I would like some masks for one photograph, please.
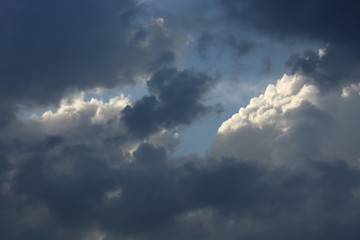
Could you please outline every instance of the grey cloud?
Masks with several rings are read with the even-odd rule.
[[[207,57],[207,52],[209,48],[214,40],[214,36],[211,33],[207,32],[202,32],[200,36],[197,41],[197,50],[199,55],[204,59],[208,58]]]
[[[263,33],[274,38],[280,42],[285,42],[289,40],[299,43],[313,41],[321,42],[325,45],[330,44],[326,55],[321,58],[313,51],[309,51],[299,54],[291,56],[287,64],[291,66],[291,73],[301,70],[304,74],[309,75],[316,84],[323,89],[327,89],[339,86],[349,82],[358,82],[359,72],[359,55],[360,49],[358,43],[360,39],[360,35],[357,30],[360,19],[358,14],[359,2],[352,0],[341,1],[335,0],[298,1],[294,2],[281,0],[273,1],[260,0],[248,1],[218,0],[225,11],[225,16],[232,29],[237,29],[241,26],[249,26],[258,32]]]
[[[331,46],[325,48],[325,55],[320,56],[318,52],[313,50],[309,50],[303,53],[291,55],[286,63],[286,65],[290,74],[298,73],[307,76],[311,82],[315,84],[322,89],[326,91],[335,87],[341,87],[353,82],[358,82],[360,75],[359,67],[360,61],[357,54],[353,52],[351,48],[347,48]]]
[[[108,122],[90,123],[82,119],[84,123],[80,134],[74,134],[76,127],[69,126],[73,131],[61,131],[62,135],[50,135],[43,132],[43,128],[37,128],[27,122],[16,126],[18,133],[10,129],[6,136],[2,135],[0,143],[2,149],[0,177],[2,181],[0,199],[1,203],[0,220],[6,226],[0,234],[8,239],[89,239],[91,234],[104,234],[105,239],[127,239],[131,238],[150,239],[217,239],[221,236],[231,239],[245,238],[250,239],[276,239],[280,238],[309,239],[335,239],[346,237],[350,239],[358,233],[356,221],[358,217],[360,177],[359,170],[348,165],[345,161],[319,162],[303,155],[303,161],[309,161],[309,169],[297,169],[285,167],[268,167],[255,161],[244,161],[238,158],[212,159],[194,156],[170,157],[168,149],[147,143],[141,143],[129,157],[125,153],[125,146],[129,140],[125,138],[123,142],[101,142],[102,136],[89,138],[85,136],[95,136],[92,132],[100,125],[104,131]],[[322,112],[306,104],[288,116],[304,123],[308,123],[307,116],[314,120],[307,125],[325,121],[328,117]],[[78,113],[90,118],[89,109]],[[162,84],[156,83],[151,92],[155,93]],[[305,131],[301,127],[292,131]],[[110,121],[115,124],[120,125],[120,121]],[[311,130],[303,135],[315,133]],[[317,115],[316,120],[310,116]],[[307,114],[301,114],[304,110]],[[120,149],[124,149],[122,155]]]
[[[249,53],[256,48],[256,42],[245,38],[246,37],[240,37],[235,35],[231,33],[220,33],[215,30],[210,31],[202,32],[200,36],[197,40],[197,51],[201,58],[206,59],[208,58],[208,51],[214,47],[217,49],[219,55],[221,55],[224,50],[228,50],[232,56],[233,55],[237,59],[244,56]]]
[[[66,147],[66,143],[59,143],[60,149],[58,158],[49,158],[41,152],[23,155],[23,162],[10,166],[20,172],[9,183],[11,187],[11,194],[1,194],[0,220],[8,227],[2,231],[2,235],[8,239],[35,239],[39,237],[58,239],[65,237],[69,239],[86,239],[90,231],[98,231],[107,235],[105,239],[126,239],[130,238],[153,239],[197,239],[201,238],[216,239],[223,233],[229,240],[244,237],[251,239],[276,239],[280,238],[335,239],[339,237],[351,237],[358,233],[358,227],[355,223],[358,215],[358,196],[353,194],[360,188],[360,172],[341,161],[330,163],[312,163],[312,171],[296,171],[285,168],[267,168],[252,162],[242,162],[235,159],[227,159],[216,161],[188,156],[184,164],[173,164],[174,159],[168,156],[164,148],[157,148],[150,144],[141,144],[134,153],[132,162],[124,164],[119,168],[113,168],[103,159],[94,157],[92,150],[83,146]],[[57,162],[69,158],[73,165],[73,174],[56,170]],[[21,224],[26,218],[41,219],[33,224]],[[116,192],[117,188],[122,190],[110,197],[109,192]],[[334,229],[337,234],[332,236]]]
[[[158,24],[146,17],[146,11],[143,7],[132,0],[119,1],[115,0],[97,1],[86,1],[82,0],[70,1],[54,1],[50,2],[41,0],[21,1],[2,1],[0,5],[1,10],[1,21],[0,30],[2,37],[0,41],[0,73],[1,101],[7,101],[14,102],[25,101],[45,104],[51,102],[56,102],[71,90],[81,90],[96,87],[112,87],[133,82],[135,77],[139,74],[148,74],[157,69],[172,63],[175,57],[172,51],[173,38]]]
[[[302,1],[292,2],[284,0],[278,0],[270,2],[265,0],[246,0],[242,1],[230,0],[218,0],[225,9],[229,20],[236,24],[248,24],[260,30],[280,38],[289,37],[304,37],[342,45],[354,45],[358,42],[360,35],[355,26],[359,20],[359,16],[357,12],[359,5],[358,1],[350,0],[341,1],[337,0],[320,0],[312,1],[308,0]]]
[[[140,137],[145,137],[162,128],[171,129],[180,126],[189,124],[198,117],[210,111],[211,107],[204,105],[202,101],[207,92],[216,80],[205,73],[198,72],[191,70],[178,71],[170,68],[161,70],[155,73],[147,83],[148,88],[151,95],[145,96],[139,100],[132,106],[126,107],[123,111],[124,117],[124,121],[130,130],[130,134]]]
[[[8,125],[16,121],[16,117],[14,113],[15,108],[10,104],[6,102],[2,102],[1,104],[0,102],[0,115],[1,113],[0,122],[0,128],[6,127]]]
[[[255,48],[256,44],[252,41],[243,39],[237,39],[234,35],[230,35],[225,41],[228,45],[233,52],[234,50],[235,55],[238,57],[244,56],[244,55],[248,53]]]
[[[78,111],[68,116],[80,115],[81,128],[75,120],[66,118],[68,106],[62,106],[62,110],[41,120],[20,120],[9,130],[2,129],[0,145],[1,149],[0,221],[5,226],[0,233],[5,239],[91,239],[91,234],[104,234],[105,239],[127,239],[131,238],[148,239],[217,239],[221,236],[231,239],[276,239],[280,238],[311,239],[351,237],[358,233],[356,221],[359,207],[360,171],[341,160],[317,162],[308,155],[302,155],[302,160],[310,163],[307,169],[290,168],[286,165],[279,167],[269,167],[258,161],[245,161],[240,158],[215,159],[192,156],[172,157],[168,149],[145,142],[124,137],[122,141],[103,141],[108,136],[117,135],[122,136],[122,130],[114,131],[122,128],[122,112],[115,114],[113,110],[125,108],[125,103],[119,107],[117,103],[107,109],[103,106],[94,107],[95,103],[83,103],[84,108],[80,108],[77,101]],[[298,121],[299,128],[290,129],[289,132],[304,131],[301,141],[308,141],[315,133],[312,127],[327,121],[328,116],[312,106],[306,104],[287,116]],[[178,101],[178,96],[171,92],[172,86],[182,86],[177,80],[162,77],[167,72],[173,73],[175,77],[194,76],[192,71],[177,72],[173,69],[166,69],[148,83],[150,91],[157,101],[174,97],[174,102]],[[89,121],[100,108],[105,116],[96,122]],[[194,91],[202,90],[203,81],[191,79],[198,84],[191,85]],[[54,116],[60,119],[65,126],[54,130],[51,125],[58,122]],[[303,125],[310,125],[310,129],[304,129]],[[284,142],[295,142],[291,139]]]

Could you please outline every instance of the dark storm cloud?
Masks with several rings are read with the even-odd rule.
[[[320,56],[318,52],[313,50],[309,50],[300,54],[299,53],[291,55],[286,63],[286,65],[290,74],[300,73],[305,76],[309,77],[310,81],[319,86],[321,90],[327,90],[336,87],[343,86],[352,82],[358,82],[360,75],[360,59],[355,46],[353,53],[352,48],[344,47],[328,46],[325,50],[325,55]]]
[[[149,96],[145,96],[139,100],[132,106],[126,107],[123,111],[124,116],[123,118],[131,133],[139,137],[145,137],[162,128],[171,129],[178,126],[190,124],[196,118],[210,111],[211,107],[207,106],[202,103],[204,96],[216,80],[204,73],[198,72],[191,70],[178,71],[170,68],[161,70],[155,73],[147,83],[150,94]]]
[[[358,1],[350,0],[342,1],[336,0],[294,1],[278,0],[274,1],[258,0],[253,1],[247,0],[243,1],[225,0],[220,0],[221,5],[224,7],[229,24],[235,29],[241,26],[249,26],[253,29],[271,36],[278,40],[283,41],[292,40],[290,41],[299,42],[311,40],[320,41],[325,45],[330,44],[324,57],[320,58],[316,52],[311,50],[305,53],[292,55],[287,64],[290,68],[291,73],[302,73],[310,77],[313,82],[323,89],[327,89],[341,85],[350,82],[358,81],[359,77],[359,68],[360,60],[359,56],[360,50],[358,42],[360,41],[360,34],[358,30],[360,19],[358,12],[360,6]]]
[[[202,32],[200,36],[197,41],[197,50],[199,55],[204,59],[208,58],[207,57],[207,52],[209,48],[214,40],[214,36],[211,33],[207,32]]]
[[[58,101],[63,95],[69,91],[77,89],[81,90],[96,87],[111,87],[132,82],[137,74],[145,74],[172,63],[174,55],[171,51],[172,39],[165,33],[160,25],[149,20],[144,9],[133,0],[120,1],[116,0],[94,1],[77,0],[53,1],[36,0],[24,1],[6,1],[0,2],[0,87],[1,101],[30,101],[44,103]]]
[[[214,32],[206,31],[201,33],[201,34],[197,40],[197,44],[196,47],[199,54],[201,58],[206,59],[208,58],[208,51],[214,46],[219,52],[217,53],[221,54],[226,48],[231,54],[237,58],[242,57],[254,50],[257,44],[253,41],[246,39],[240,37],[240,38],[231,33],[225,33],[227,34],[222,33],[220,34],[215,31]]]
[[[132,161],[114,168],[104,159],[95,157],[94,150],[83,145],[70,146],[51,135],[39,140],[39,145],[45,145],[53,149],[57,157],[47,155],[44,151],[25,150],[21,153],[22,159],[5,167],[1,175],[3,181],[1,199],[0,221],[4,224],[0,234],[7,239],[36,239],[40,238],[55,239],[87,239],[90,232],[96,230],[107,234],[107,239],[139,238],[144,239],[182,239],[217,238],[222,235],[229,239],[277,239],[281,238],[304,239],[337,239],[342,238],[353,239],[359,232],[356,222],[359,212],[359,196],[355,194],[360,188],[360,172],[341,161],[330,163],[312,163],[311,171],[297,171],[285,168],[266,168],[253,162],[244,162],[231,159],[216,161],[190,156],[179,159],[170,158],[165,149],[148,144],[141,144],[134,153]],[[68,162],[69,169],[63,170],[59,164],[64,161]],[[5,176],[15,169],[18,173],[10,179]],[[175,163],[181,160],[183,164]]]
[[[241,1],[233,0],[219,0],[226,10],[228,19],[235,24],[248,24],[260,30],[280,38],[287,37],[305,37],[311,39],[320,40],[341,45],[354,45],[359,41],[360,37],[359,31],[357,31],[357,26],[360,21],[360,17],[358,13],[359,6],[359,2],[354,0],[347,0],[343,1],[337,0],[307,0],[294,2],[285,0],[265,1],[267,0],[245,0]]]
[[[1,102],[3,103],[0,103],[0,128],[4,127],[10,124],[15,121],[16,117],[14,113],[14,107],[10,104],[5,102]]]

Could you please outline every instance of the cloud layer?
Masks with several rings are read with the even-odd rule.
[[[208,157],[190,156],[172,157],[171,152],[177,141],[177,135],[170,132],[176,125],[159,125],[167,128],[156,128],[140,139],[129,136],[126,114],[131,103],[123,96],[113,98],[106,102],[94,99],[85,102],[82,96],[64,100],[57,110],[44,113],[40,116],[22,120],[12,129],[2,130],[1,147],[1,203],[0,220],[5,226],[0,234],[8,239],[170,239],[218,239],[224,237],[228,239],[248,238],[253,239],[303,238],[312,239],[355,239],[358,233],[356,222],[359,206],[360,172],[358,166],[359,151],[356,145],[359,134],[356,128],[360,115],[357,108],[360,98],[358,85],[351,85],[341,90],[322,95],[314,85],[309,85],[303,76],[285,76],[274,85],[269,85],[264,94],[252,99],[247,107],[242,109],[220,127]],[[151,92],[161,100],[159,89],[165,86],[164,79],[155,77],[149,83]],[[174,72],[175,76],[188,76],[189,72]],[[133,107],[145,100],[138,100]]]
[[[260,0],[245,0],[241,1],[231,0],[218,0],[224,11],[224,17],[232,30],[237,31],[240,25],[241,26],[281,42],[285,42],[289,41],[295,43],[314,41],[329,45],[326,55],[320,58],[315,50],[309,50],[304,53],[293,54],[288,61],[289,71],[292,74],[296,72],[307,75],[311,81],[323,90],[352,82],[358,82],[359,76],[358,66],[360,61],[359,56],[360,49],[358,43],[360,38],[360,34],[356,29],[356,24],[360,20],[357,11],[359,7],[359,2],[352,0],[341,1],[335,0],[319,0],[311,1],[309,0],[293,2],[281,0],[272,1]]]
[[[59,101],[68,91],[88,89],[96,87],[112,87],[127,84],[144,75],[148,75],[155,70],[172,63],[176,59],[173,49],[174,38],[165,31],[161,24],[146,17],[146,10],[134,0],[117,1],[113,0],[99,1],[86,1],[82,0],[68,1],[53,1],[33,0],[31,1],[2,1],[0,6],[1,10],[1,21],[0,30],[3,36],[0,41],[1,55],[0,59],[1,73],[1,101],[32,101],[43,103]]]
[[[173,22],[168,25],[161,15],[153,1],[117,0],[55,0],[50,2],[42,0],[5,0],[0,3],[0,238],[12,240],[53,239],[85,240],[240,239],[260,240],[285,239],[334,240],[341,239],[354,240],[359,238],[360,190],[360,132],[359,35],[356,24],[359,20],[358,3],[354,1],[312,1],[218,0],[193,4],[202,11],[172,9],[172,14],[181,13],[182,17],[168,15],[172,20],[187,17],[200,20],[187,25],[188,30]],[[325,48],[296,53],[292,50],[286,65],[287,73],[244,106],[220,126],[205,156],[194,154],[182,155],[175,152],[181,143],[181,130],[200,118],[219,113],[221,98],[214,100],[210,90],[224,79],[198,70],[211,50],[228,51],[231,59],[218,64],[229,65],[252,54],[262,58],[266,75],[277,56],[266,57],[267,53],[259,51],[259,42],[263,36],[280,44],[290,41],[313,46],[321,43]],[[86,92],[99,88],[110,89],[135,83],[146,85],[148,92],[132,102],[127,95],[90,97]],[[202,57],[194,60],[185,50],[197,50]],[[36,114],[31,114],[36,107],[50,109]]]

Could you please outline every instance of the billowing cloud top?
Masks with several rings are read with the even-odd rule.
[[[356,106],[359,101],[359,85],[355,83],[340,90],[334,90],[326,94],[321,94],[316,86],[308,84],[306,78],[300,75],[288,76],[284,75],[275,85],[271,84],[266,88],[265,92],[258,97],[251,99],[249,104],[222,124],[215,139],[211,154],[218,157],[234,157],[278,165],[304,165],[310,160],[334,161],[340,159],[345,160],[350,164],[358,165],[360,153],[357,146],[358,131],[357,124],[359,116]]]

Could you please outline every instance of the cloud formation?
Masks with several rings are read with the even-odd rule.
[[[283,42],[290,41],[296,43],[315,41],[320,42],[325,45],[328,44],[325,55],[320,58],[317,51],[309,50],[303,53],[294,54],[289,58],[288,65],[290,74],[299,73],[307,75],[310,81],[319,86],[321,91],[359,81],[359,75],[358,66],[360,62],[359,54],[360,50],[358,43],[360,39],[360,35],[357,30],[357,24],[360,20],[357,11],[359,7],[359,2],[352,0],[341,1],[335,0],[319,0],[311,1],[309,0],[293,2],[281,0],[272,1],[260,0],[247,0],[243,1],[229,0],[220,0],[218,1],[224,10],[224,16],[231,29],[238,29],[239,25],[245,27],[249,27],[259,33],[269,36],[279,42]]]
[[[201,58],[206,59],[209,57],[207,55],[212,46],[213,47],[218,48],[219,56],[226,49],[237,59],[242,57],[248,54],[255,49],[256,45],[254,41],[244,38],[239,38],[233,34],[229,33],[217,33],[209,31],[202,32],[197,41],[197,51]]]
[[[178,126],[188,125],[196,118],[209,112],[213,107],[207,106],[202,103],[204,96],[214,84],[215,79],[205,73],[199,73],[192,70],[177,71],[176,69],[164,69],[155,73],[147,83],[148,88],[151,95],[145,96],[139,100],[132,106],[128,106],[123,112],[125,122],[130,129],[130,133],[140,137],[144,137],[162,128],[171,129]]]
[[[310,83],[317,85],[322,92],[327,91],[333,88],[340,88],[352,83],[358,83],[360,78],[360,74],[358,66],[360,62],[360,58],[358,56],[356,48],[357,46],[352,47],[348,46],[347,47],[328,45],[328,46],[317,51],[313,50],[308,50],[302,53],[292,54],[286,63],[286,65],[290,74],[298,73],[307,76]]]
[[[223,124],[207,157],[201,157],[194,155],[173,157],[171,153],[178,136],[170,131],[179,124],[167,125],[167,131],[159,127],[149,132],[146,138],[138,139],[129,136],[125,108],[142,103],[142,99],[132,105],[124,96],[115,97],[106,102],[94,99],[86,101],[80,96],[63,100],[58,109],[27,119],[20,120],[10,129],[1,129],[0,177],[2,181],[0,199],[1,203],[0,220],[3,224],[1,236],[11,239],[167,239],[210,239],[227,238],[274,239],[285,238],[304,239],[355,239],[359,231],[356,222],[359,206],[360,172],[358,165],[359,150],[356,146],[359,134],[356,127],[360,116],[357,106],[360,100],[360,86],[354,84],[337,91],[321,94],[315,85],[310,85],[303,75],[285,76],[274,85],[269,85],[264,94],[252,99],[248,105]],[[166,71],[171,71],[175,77],[193,75],[192,71],[178,72],[170,68],[152,79],[148,84],[151,93],[160,101],[167,99],[162,91],[171,85],[166,78],[161,78]],[[194,91],[204,84],[198,79],[194,80]]]
[[[221,125],[206,156],[177,154],[176,150],[181,142],[181,128],[190,125],[199,118],[217,111],[217,106],[210,105],[219,99],[208,99],[210,89],[221,80],[195,68],[186,68],[193,63],[184,56],[184,63],[174,64],[189,39],[183,29],[167,29],[163,18],[158,16],[151,1],[118,0],[86,1],[3,0],[0,4],[0,157],[0,238],[12,240],[53,239],[87,240],[218,239],[263,239],[356,240],[360,234],[358,219],[360,214],[359,121],[360,88],[358,71],[359,33],[354,26],[359,17],[355,1],[303,1],[299,2],[254,0],[250,1],[216,0],[223,8],[208,12],[214,1],[196,3],[203,15],[195,18],[209,21],[195,22],[189,33],[203,24],[210,24],[199,32],[197,49],[204,58],[212,46],[230,50],[236,58],[245,57],[258,45],[250,39],[253,33],[246,26],[279,41],[321,42],[325,48],[292,55],[286,63],[288,72]],[[147,86],[148,93],[133,102],[124,95],[88,99],[84,93],[97,87],[110,88],[132,83],[138,80]],[[50,110],[30,116],[20,110],[19,105],[31,112],[30,106],[49,106]],[[270,70],[277,56],[263,58],[264,74]],[[223,35],[215,35],[225,29],[230,31]],[[182,13],[190,11],[185,9],[174,9]]]
[[[320,40],[345,46],[355,45],[358,41],[360,36],[359,32],[354,27],[359,20],[359,15],[357,14],[358,2],[353,0],[347,0],[343,1],[335,0],[319,0],[311,1],[309,0],[293,2],[278,0],[270,2],[265,0],[245,0],[241,1],[231,0],[218,0],[227,12],[227,16],[231,24],[243,24],[244,22],[259,30],[280,38],[287,37],[304,37],[311,39]]]
[[[114,0],[96,1],[77,0],[73,1],[54,1],[50,2],[41,0],[21,1],[4,1],[0,2],[1,20],[0,30],[2,34],[0,42],[1,56],[0,54],[1,101],[32,101],[36,103],[56,103],[69,91],[89,89],[96,87],[113,87],[134,82],[136,78],[149,74],[153,71],[172,64],[175,60],[174,45],[174,38],[167,31],[160,22],[149,19],[143,6],[132,0],[118,1]]]
[[[359,132],[356,123],[359,119],[359,111],[354,108],[360,101],[358,84],[353,84],[341,89],[335,89],[325,94],[321,94],[317,86],[309,84],[305,76],[297,75],[288,76],[284,75],[275,85],[271,84],[266,88],[265,92],[258,97],[252,98],[247,106],[242,108],[228,120],[222,124],[215,139],[211,154],[218,157],[231,157],[256,161],[261,161],[265,164],[276,165],[307,165],[306,160],[331,161],[340,159],[357,166],[360,154],[356,146]]]

